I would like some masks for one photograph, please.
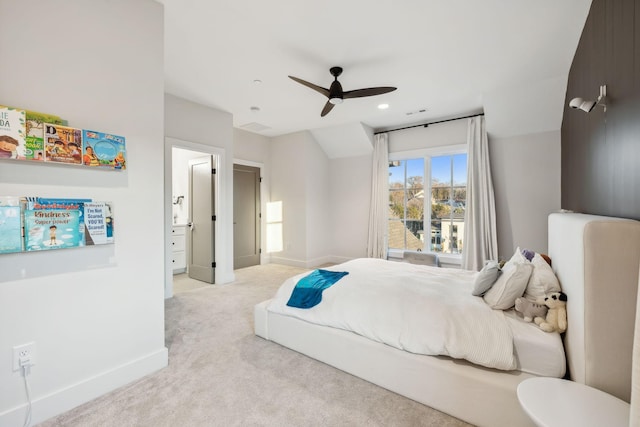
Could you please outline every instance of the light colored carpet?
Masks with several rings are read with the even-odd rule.
[[[169,366],[157,372],[43,423],[41,427],[66,426],[99,427],[228,426],[454,426],[468,426],[468,424],[254,335],[253,330],[253,305],[271,297],[285,278],[304,271],[293,267],[270,264],[236,270],[236,280],[233,284],[208,286],[179,293],[166,302],[166,344],[169,350]]]
[[[212,284],[205,282],[189,278],[188,273],[181,273],[173,276],[173,290],[174,294],[180,293],[193,290],[199,289],[205,287],[212,286]]]

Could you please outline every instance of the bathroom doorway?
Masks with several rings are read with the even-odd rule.
[[[205,188],[202,184],[203,167],[202,158],[209,159],[207,170],[211,174],[213,170],[219,171],[225,150],[171,138],[165,138],[165,198],[168,206],[165,210],[167,233],[167,242],[165,280],[165,299],[174,295],[174,287],[178,290],[187,290],[208,286],[216,281],[215,256],[216,247],[219,243],[215,236],[218,235],[217,213],[219,197],[219,180],[210,178],[210,185]],[[211,259],[203,264],[203,253],[199,250],[194,252],[192,244],[208,245]],[[195,186],[191,181],[194,164],[199,178]],[[193,217],[194,200],[200,214]],[[207,213],[201,214],[205,204],[209,209]],[[194,197],[203,190],[206,194],[199,197]],[[209,219],[208,224],[202,223],[204,217]],[[203,237],[206,232],[208,237]]]

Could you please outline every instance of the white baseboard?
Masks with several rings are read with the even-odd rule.
[[[306,264],[306,261],[287,258],[275,256],[271,255],[270,262],[276,264],[288,265],[290,266],[302,268],[308,268]]]
[[[328,262],[336,264],[340,264],[355,259],[355,258],[340,256],[329,256],[329,260]]]
[[[155,352],[69,386],[60,389],[44,396],[38,396],[37,390],[32,390],[32,425],[36,424],[63,413],[100,396],[166,367],[168,363],[168,351],[165,347]],[[23,425],[27,408],[27,403],[0,413],[0,427],[13,427]]]
[[[275,264],[279,264],[292,266],[302,268],[315,268],[324,264],[332,263],[337,264],[352,260],[353,258],[338,256],[329,255],[309,260],[297,260],[286,258],[274,256],[272,255],[270,258],[270,262]]]

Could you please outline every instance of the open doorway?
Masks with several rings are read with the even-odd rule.
[[[165,220],[167,232],[167,242],[165,280],[165,298],[171,297],[176,290],[188,290],[211,285],[215,280],[215,252],[219,242],[215,237],[219,231],[216,219],[219,202],[219,184],[214,174],[220,171],[224,151],[217,148],[166,137],[165,146]],[[195,251],[193,244],[201,245]]]

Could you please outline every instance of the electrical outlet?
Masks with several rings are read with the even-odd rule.
[[[20,361],[23,360],[29,360],[29,366],[35,365],[35,342],[29,343],[13,347],[13,371],[19,371],[21,366]]]

